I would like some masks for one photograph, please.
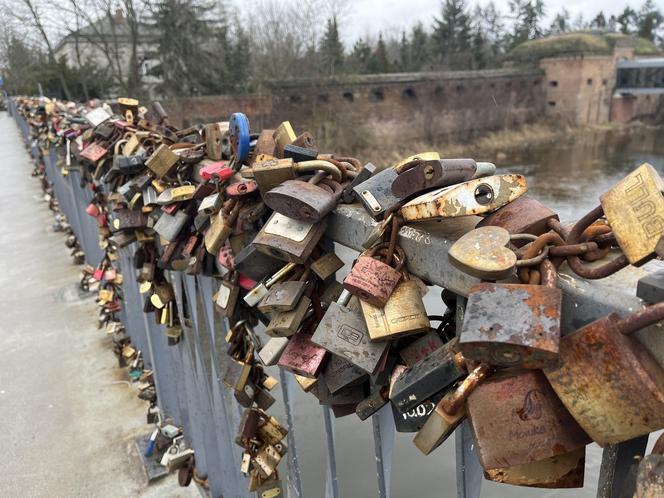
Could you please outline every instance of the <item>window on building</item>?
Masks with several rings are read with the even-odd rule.
[[[295,94],[291,95],[290,95],[289,99],[291,103],[298,103],[302,101],[302,99],[301,95]]]
[[[318,101],[322,103],[326,103],[329,101],[329,97],[328,94],[319,94],[317,98]]]
[[[551,107],[555,107],[556,106],[556,102],[554,101],[548,101],[548,105]]]
[[[384,100],[384,96],[383,91],[382,89],[373,89],[369,95],[370,101],[375,102],[379,102]]]
[[[414,100],[417,98],[415,90],[412,88],[407,88],[403,90],[402,95],[402,99],[407,100]]]
[[[549,86],[552,87],[557,87],[558,85],[558,81],[554,80],[550,80],[552,81],[549,81]]]
[[[342,96],[345,100],[349,102],[353,102],[354,100],[354,96],[352,92],[344,92],[342,95]]]
[[[457,85],[456,88],[457,93],[463,93],[465,89],[463,85]]]
[[[593,80],[592,78],[588,78],[587,81],[587,85],[591,85],[593,84]]]
[[[437,98],[442,98],[444,95],[444,88],[441,86],[436,86],[434,90],[434,96]]]
[[[533,86],[537,86],[540,85],[541,81],[538,77],[537,79],[533,80]]]

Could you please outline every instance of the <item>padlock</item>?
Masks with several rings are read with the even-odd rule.
[[[197,187],[193,185],[183,185],[181,186],[167,189],[160,194],[157,199],[157,204],[161,205],[165,205],[170,204],[181,201],[189,200],[193,198],[193,195]]]
[[[394,382],[390,392],[390,399],[400,412],[409,411],[462,378],[467,373],[463,357],[455,351],[457,344],[456,339],[447,343],[441,348],[435,350],[398,376]]]
[[[316,387],[311,391],[319,400],[320,404],[331,405],[356,405],[365,398],[365,392],[363,383],[358,384],[348,385],[338,389],[335,393],[331,393],[325,381],[325,377],[320,375]]]
[[[484,381],[468,396],[466,410],[475,439],[478,456],[485,470],[508,467],[531,463],[577,450],[592,442],[567,410],[551,388],[542,372],[538,370],[509,370],[500,371]]]
[[[356,413],[360,420],[365,420],[376,413],[389,402],[389,398],[387,394],[387,390],[386,386],[381,388],[377,389],[366,398],[356,405]]]
[[[283,158],[292,158],[296,162],[300,162],[314,160],[318,157],[318,150],[312,148],[302,147],[292,143],[285,145],[283,152]]]
[[[266,295],[271,287],[283,279],[296,267],[296,263],[288,263],[280,268],[277,272],[265,281],[258,284],[244,296],[244,302],[251,307],[256,306]]]
[[[114,231],[141,228],[145,227],[147,222],[146,217],[142,212],[129,210],[130,209],[118,209],[114,211],[114,217],[112,224]]]
[[[429,330],[430,324],[422,298],[420,287],[416,281],[411,279],[407,271],[402,270],[403,277],[389,297],[383,308],[377,307],[363,300],[360,301],[363,316],[367,325],[369,335],[372,341],[378,341],[391,340]]]
[[[326,365],[323,371],[322,376],[327,387],[330,393],[334,394],[344,387],[355,384],[362,381],[367,378],[366,372],[361,369],[342,357],[335,354],[330,354]]]
[[[636,312],[623,319],[614,313],[599,319],[562,338],[560,345],[561,366],[544,369],[544,373],[565,406],[593,440],[602,446],[619,443],[664,428],[664,371],[646,348],[636,339],[628,334],[664,319],[664,303],[658,303]]]
[[[275,258],[300,264],[304,264],[322,237],[327,227],[326,219],[316,223],[301,222],[287,217],[275,212],[261,229],[252,242],[256,249]]]
[[[601,206],[614,235],[630,264],[639,265],[644,263],[655,256],[655,247],[664,231],[664,181],[650,164],[644,163],[625,178],[600,197]]]
[[[441,391],[430,399],[418,405],[412,409],[403,413],[398,410],[395,405],[391,403],[392,412],[395,424],[395,428],[397,432],[406,433],[415,433],[421,430],[428,418],[434,410],[436,405],[444,395],[445,391]]]
[[[179,160],[179,156],[166,145],[162,143],[146,161],[145,164],[155,175],[159,179],[161,179],[172,174]]]
[[[496,168],[494,164],[486,162],[477,162],[472,159],[422,159],[418,158],[394,168],[399,174],[392,184],[391,191],[396,196],[405,199],[427,190],[454,185],[478,178],[493,175]]]
[[[344,358],[369,374],[375,373],[389,346],[388,342],[371,343],[366,324],[359,310],[354,310],[346,306],[351,298],[350,292],[344,291],[337,303],[331,303],[317,327],[312,337],[312,342],[325,349]]]
[[[263,129],[258,135],[248,164],[253,164],[258,156],[262,155],[275,156],[275,147],[276,145],[273,136],[275,130],[269,129]]]
[[[413,440],[416,447],[427,456],[443,443],[454,431],[466,416],[466,400],[477,386],[492,372],[492,367],[487,364],[480,364],[474,368],[462,382],[453,390],[446,393],[436,405],[435,408]]]
[[[117,171],[121,175],[135,175],[141,173],[145,167],[145,160],[143,156],[139,154],[134,155],[115,155],[113,161],[113,169]]]
[[[240,289],[235,275],[223,279],[216,294],[215,301],[216,308],[222,316],[229,318],[233,316],[238,298]]]
[[[399,246],[395,246],[396,264],[394,268],[374,257],[384,255],[388,244],[382,242],[359,256],[352,269],[343,282],[344,288],[361,299],[377,307],[384,307],[395,288],[401,279],[402,275],[401,270],[405,264],[405,254]]]
[[[335,208],[339,201],[342,194],[342,187],[338,182],[322,179],[317,184],[295,180],[287,180],[264,194],[263,198],[266,205],[285,216],[304,222],[317,223]]]
[[[233,175],[233,169],[227,166],[226,162],[220,161],[207,164],[199,169],[198,173],[202,180],[208,182],[210,181],[215,182],[223,183],[230,179]]]
[[[255,162],[250,169],[245,169],[240,172],[244,177],[253,178],[256,182],[263,197],[270,191],[284,182],[291,180],[295,180],[297,174],[313,173],[319,171],[326,172],[331,175],[334,181],[340,182],[343,176],[339,167],[329,161],[323,160],[306,161],[297,163],[290,159],[274,159],[266,161]]]
[[[636,486],[634,498],[655,498],[664,496],[664,433],[658,439],[655,444],[650,455],[644,457],[639,464],[636,482]]]
[[[282,498],[286,496],[284,490],[283,485],[281,480],[277,478],[273,479],[270,479],[257,486],[256,491],[256,498]]]
[[[301,331],[290,337],[289,341],[281,355],[278,362],[278,366],[299,375],[311,378],[317,377],[324,365],[328,351],[312,342],[312,337],[304,331]]]
[[[324,282],[326,281],[344,266],[344,262],[333,252],[328,252],[311,263],[311,270]]]
[[[194,450],[186,447],[183,436],[178,436],[173,439],[173,443],[164,454],[160,462],[162,466],[166,467],[169,472],[171,472],[178,469],[185,464],[190,457],[194,455]]]
[[[419,337],[409,344],[400,348],[398,353],[408,368],[412,366],[428,355],[440,348],[443,347],[444,343],[437,331],[432,330]]]
[[[242,412],[235,440],[236,444],[244,448],[248,448],[250,445],[252,440],[256,439],[258,433],[259,421],[261,420],[262,414],[260,410],[255,408],[248,408]]]
[[[206,144],[206,155],[211,159],[217,161],[222,160],[222,149],[221,145],[223,132],[227,130],[226,125],[224,130],[220,127],[220,123],[211,123],[205,125],[204,129]]]
[[[232,200],[221,210],[212,217],[210,226],[207,231],[204,238],[205,247],[208,253],[216,256],[222,246],[228,239],[232,232],[234,224],[237,219],[241,205],[238,201]]]
[[[303,376],[297,374],[293,374],[294,378],[303,391],[308,393],[314,389],[318,381],[318,378],[311,378]]]
[[[491,226],[502,227],[511,234],[520,234],[525,233],[538,236],[550,230],[550,220],[559,220],[558,215],[538,201],[526,195],[522,195],[508,204],[491,213],[482,219],[476,226],[476,228]],[[514,241],[513,244],[519,247],[525,244],[525,241]]]
[[[283,157],[283,154],[285,146],[294,142],[297,138],[293,129],[289,121],[284,121],[274,130],[273,137],[275,145],[275,153],[277,157]]]
[[[377,170],[376,166],[371,163],[368,163],[363,166],[352,180],[346,183],[343,189],[342,196],[342,201],[348,204],[353,203],[359,200],[355,191],[355,187],[369,179]]]
[[[311,299],[306,295],[302,295],[294,309],[289,311],[281,311],[273,313],[272,317],[265,330],[266,335],[273,337],[289,337],[296,333],[302,323],[305,319],[311,303]]]
[[[636,295],[647,303],[656,303],[664,301],[664,271],[657,271],[659,272],[651,273],[638,279]]]
[[[510,467],[487,470],[484,473],[485,478],[492,481],[513,485],[543,488],[579,488],[584,486],[585,455],[585,447],[573,451],[538,461]]]
[[[459,341],[459,348],[466,358],[477,361],[483,361],[500,366],[519,366],[523,368],[541,368],[557,366],[559,359],[560,329],[562,306],[562,293],[556,286],[557,275],[553,264],[548,260],[544,260],[540,267],[544,285],[503,284],[483,283],[474,285],[470,290]]]
[[[311,273],[310,268],[305,268],[300,277],[295,280],[292,280],[279,282],[272,286],[258,304],[257,309],[263,313],[282,312],[294,310],[304,293]]]
[[[283,351],[288,343],[288,337],[271,337],[265,344],[258,354],[260,361],[266,366],[271,366],[277,363]]]
[[[262,411],[260,411],[260,416],[258,422],[258,439],[266,444],[269,444],[274,446],[279,445],[286,447],[282,441],[288,434],[288,430],[279,424],[278,420],[275,417],[269,416]]]
[[[397,171],[393,168],[388,168],[376,173],[375,173],[365,181],[356,185],[353,189],[356,196],[361,202],[370,216],[375,220],[382,220],[385,216],[386,212],[394,209],[404,202],[402,198],[394,195],[391,190],[391,186],[398,176]]]
[[[448,252],[448,258],[452,265],[467,274],[485,280],[500,280],[508,278],[513,273],[517,263],[516,253],[507,247],[510,242],[510,234],[505,228],[494,226],[487,226],[469,231],[459,238],[450,248]]]
[[[505,174],[481,178],[448,187],[444,187],[422,195],[406,203],[400,210],[401,215],[406,222],[415,222],[464,216],[485,214],[496,210],[523,195],[527,190],[525,176],[513,174]]]
[[[153,228],[154,231],[167,241],[171,242],[175,240],[189,222],[191,218],[185,211],[179,210],[173,216],[163,211]]]

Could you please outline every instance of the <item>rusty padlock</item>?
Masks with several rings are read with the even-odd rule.
[[[352,269],[343,282],[344,288],[361,299],[377,307],[384,307],[395,288],[401,279],[402,275],[401,271],[405,264],[405,253],[397,244],[394,250],[397,258],[390,258],[389,254],[385,256],[396,261],[394,268],[375,257],[385,253],[388,248],[388,243],[381,243],[360,255]]]
[[[549,260],[544,260],[540,267],[542,271],[543,285],[479,283],[472,287],[469,295],[459,341],[459,348],[466,358],[489,363],[500,366],[519,366],[525,368],[540,368],[556,366],[559,361],[560,328],[562,305],[562,293],[556,286],[556,269]]]
[[[475,439],[478,456],[485,470],[523,465],[566,453],[585,447],[591,440],[574,419],[553,391],[542,372],[538,370],[518,370],[508,369],[497,373],[479,385],[467,399],[467,412]]]
[[[342,186],[337,182],[320,178],[317,183],[297,180],[288,180],[273,188],[264,195],[264,202],[272,209],[290,218],[305,222],[316,223],[334,209],[338,203],[343,192]],[[316,174],[312,180],[320,176]]]
[[[633,498],[656,498],[664,496],[664,433],[658,439],[655,444],[650,455],[644,457],[639,464],[635,493]]]
[[[646,348],[629,334],[664,319],[664,302],[647,307],[624,318],[614,313],[601,318],[562,338],[560,346],[561,364],[557,367],[544,369],[545,375],[564,404],[581,426],[593,440],[602,446],[619,443],[664,428],[664,371]]]

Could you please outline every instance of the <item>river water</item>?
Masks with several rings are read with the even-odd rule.
[[[664,131],[648,129],[630,133],[618,132],[588,133],[516,153],[507,153],[507,158],[500,163],[498,171],[524,174],[527,178],[530,194],[560,214],[562,220],[572,221],[597,205],[599,196],[635,167],[645,161],[649,162],[664,175]],[[412,443],[412,434],[397,433],[392,460],[391,494],[392,498],[444,498],[456,496],[455,465],[455,446],[453,437],[428,457],[423,456]],[[337,467],[341,496],[348,498],[369,498],[378,496],[371,420],[360,422],[354,415],[335,420],[336,433]],[[295,421],[297,448],[302,474],[304,497],[315,498],[324,496],[326,450],[325,435],[321,409],[315,397],[303,393],[295,386]],[[595,496],[602,450],[595,444],[588,446],[586,457],[585,488],[570,490],[546,490],[516,487],[483,481],[482,497],[590,498]],[[429,313],[440,313],[439,292],[431,291],[426,298]],[[352,253],[343,259],[352,260]]]

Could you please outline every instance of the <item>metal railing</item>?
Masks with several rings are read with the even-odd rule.
[[[163,414],[182,426],[188,442],[195,450],[197,471],[207,474],[211,497],[250,497],[245,480],[240,473],[241,448],[234,444],[234,433],[239,423],[241,408],[220,380],[228,362],[224,341],[226,325],[212,305],[214,278],[170,271],[166,275],[175,288],[178,315],[190,319],[183,320],[184,338],[176,347],[169,346],[161,326],[143,311],[143,299],[139,292],[133,260],[136,244],[120,249],[119,270],[124,275],[122,320],[133,343],[142,351],[145,369],[153,369],[159,406]],[[444,287],[462,296],[467,296],[470,287],[477,280],[452,267],[446,253],[456,238],[475,225],[476,220],[462,218],[416,228],[408,226],[401,229],[399,243],[409,256],[408,268],[410,272],[433,284]],[[635,297],[635,283],[645,270],[631,267],[600,281],[586,281],[564,272],[560,273],[559,283],[563,293],[563,331],[570,332],[612,311],[623,315],[642,307],[642,301]],[[80,174],[73,169],[63,176],[56,153],[52,148],[44,157],[47,176],[58,200],[85,252],[88,263],[96,266],[103,257],[98,241],[96,220],[84,214],[93,194],[80,186]],[[646,436],[604,449],[597,494],[601,498],[624,498],[633,496],[636,474],[635,456],[643,455],[648,440]],[[480,497],[483,473],[475,452],[469,427],[466,421],[455,431],[457,495],[462,498]],[[372,417],[373,434],[379,498],[389,498],[395,430],[392,412],[389,404]],[[358,251],[374,224],[361,207],[343,205],[332,214],[327,235],[337,243]],[[288,430],[287,476],[282,476],[291,498],[303,497],[295,435],[296,429],[293,397],[294,381],[292,376],[280,371],[280,385]],[[336,469],[335,420],[327,406],[322,406],[322,419],[327,447],[327,470],[324,492],[325,498],[336,498],[340,495]],[[655,325],[636,334],[653,355],[664,367],[664,335]],[[36,158],[40,155],[32,143],[29,126],[16,111],[13,100],[8,99],[9,110]],[[459,299],[457,314],[461,323],[464,299]],[[646,265],[662,268],[661,261]],[[539,496],[540,491],[533,490],[533,496]]]

